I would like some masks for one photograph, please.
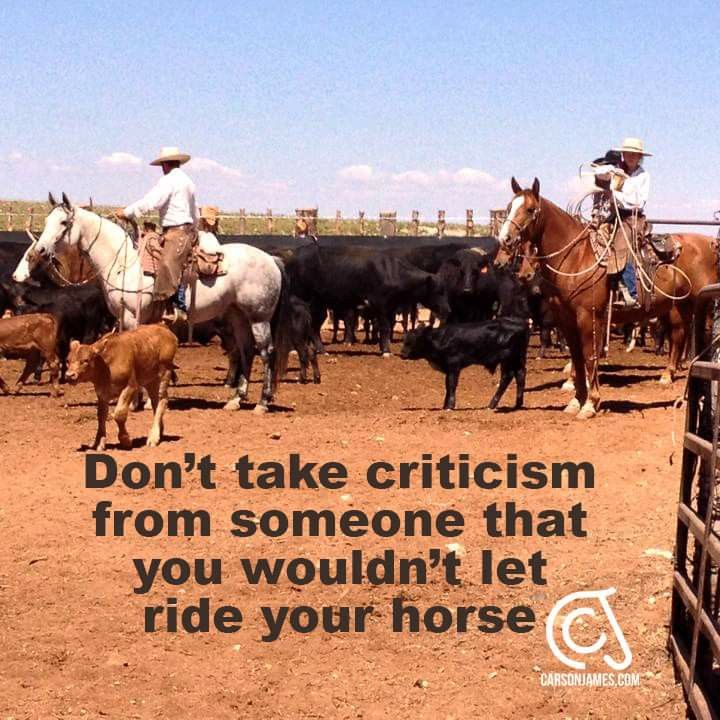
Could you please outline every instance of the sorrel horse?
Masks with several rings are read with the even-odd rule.
[[[575,395],[564,411],[576,415],[578,419],[588,419],[596,414],[600,404],[598,362],[605,326],[605,318],[610,294],[609,279],[605,267],[596,256],[591,245],[588,226],[539,195],[540,183],[536,177],[531,189],[522,189],[513,176],[511,183],[514,196],[508,208],[508,214],[498,237],[503,251],[514,258],[524,244],[529,246],[537,253],[535,257],[545,280],[544,286],[558,322],[566,337],[575,374]],[[630,322],[649,317],[659,317],[671,327],[671,346],[668,365],[661,377],[661,384],[671,384],[679,368],[693,316],[695,298],[704,285],[718,282],[716,249],[713,238],[697,234],[676,234],[671,236],[682,246],[680,254],[673,264],[660,266],[655,276],[650,308],[612,313],[617,322]]]

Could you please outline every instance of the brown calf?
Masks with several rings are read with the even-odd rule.
[[[153,422],[147,440],[147,446],[158,446],[163,430],[163,417],[168,401],[168,386],[175,367],[174,360],[178,345],[177,337],[164,325],[145,325],[133,331],[106,335],[92,345],[83,345],[76,341],[71,342],[66,378],[72,382],[90,381],[94,384],[98,403],[97,407],[98,427],[93,449],[105,450],[106,440],[106,423],[110,400],[118,398],[113,417],[117,424],[120,447],[127,449],[131,448],[131,440],[126,428],[126,423],[131,401],[136,392],[143,386],[148,392],[154,412]]]
[[[26,364],[16,384],[15,391],[18,392],[27,379],[44,360],[50,369],[51,393],[55,398],[63,394],[58,385],[59,361],[56,347],[57,323],[53,315],[41,313],[19,316],[13,316],[0,319],[0,355],[10,359],[25,359]],[[4,380],[0,377],[0,392],[7,394],[11,391]]]

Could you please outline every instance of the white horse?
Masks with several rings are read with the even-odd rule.
[[[196,297],[192,298],[192,289],[188,287],[187,304],[191,311],[191,320],[195,324],[223,316],[230,322],[244,377],[240,378],[234,396],[226,405],[225,409],[237,409],[247,393],[247,383],[255,350],[259,351],[264,365],[264,379],[260,402],[255,410],[264,411],[273,399],[279,375],[290,348],[289,329],[290,322],[288,281],[281,264],[268,254],[249,245],[236,243],[223,245],[227,274],[216,277],[200,277],[196,285]],[[109,310],[119,321],[122,329],[135,329],[149,315],[152,298],[153,278],[143,274],[139,256],[128,235],[119,225],[92,212],[72,205],[64,193],[60,205],[49,195],[52,208],[46,219],[42,234],[13,273],[13,279],[19,282],[26,281],[36,264],[49,260],[64,245],[77,245],[92,265],[105,296]],[[140,323],[135,315],[139,311]]]

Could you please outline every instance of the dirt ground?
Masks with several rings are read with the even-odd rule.
[[[671,408],[684,383],[665,389],[656,383],[664,360],[640,348],[628,355],[617,344],[602,374],[604,412],[591,422],[578,422],[560,412],[568,398],[561,389],[563,357],[538,360],[533,348],[524,411],[507,412],[515,397],[512,385],[498,413],[485,409],[496,380],[476,367],[462,374],[456,413],[442,413],[443,379],[425,363],[380,358],[371,348],[333,346],[321,360],[322,385],[299,385],[293,368],[280,390],[277,411],[258,417],[248,405],[233,413],[221,409],[230,392],[222,386],[225,364],[220,348],[181,348],[179,378],[166,419],[167,440],[158,449],[109,450],[119,462],[181,460],[185,452],[213,455],[219,488],[209,492],[193,482],[178,490],[85,489],[83,447],[94,437],[95,413],[92,386],[68,387],[61,401],[49,397],[46,384],[28,386],[20,396],[0,397],[3,420],[0,510],[0,718],[413,718],[419,720],[479,718],[681,718],[686,708],[665,649],[671,584],[671,560],[644,550],[673,550],[680,447],[671,466],[674,428],[680,439],[684,413]],[[242,557],[346,557],[354,547],[371,554],[390,548],[408,557],[446,546],[445,538],[267,538],[259,534],[245,540],[229,534],[231,512],[237,508],[270,509],[364,510],[428,508],[435,513],[452,506],[464,514],[462,586],[448,587],[435,572],[426,586],[293,586],[285,579],[275,586],[244,583],[238,561]],[[634,656],[629,672],[640,673],[640,687],[590,688],[541,687],[541,673],[565,670],[552,655],[545,640],[545,619],[555,601],[572,591],[617,587],[611,603]],[[417,460],[424,453],[503,462],[510,451],[522,461],[591,461],[597,474],[594,490],[370,490],[363,471],[373,460]],[[400,596],[417,607],[483,605],[532,605],[538,619],[532,633],[501,632],[392,633],[390,623],[392,597]],[[215,522],[211,538],[97,538],[91,514],[98,500],[111,500],[115,509],[209,508]],[[284,461],[292,451],[309,461],[341,460],[351,472],[347,490],[240,490],[231,467],[239,456]],[[584,503],[588,536],[584,538],[487,537],[481,512],[488,503],[510,501],[533,511]],[[375,606],[365,634],[285,633],[275,643],[263,643],[260,606]],[[235,634],[143,633],[143,607],[176,596],[180,605],[208,595],[213,607],[231,603],[244,611],[243,629]],[[147,595],[136,595],[132,558],[223,557],[225,572],[220,586],[174,588],[161,582]],[[482,584],[480,564],[483,549],[524,558],[541,549],[548,560],[546,586]],[[149,428],[149,410],[132,416],[128,425],[133,438],[144,438]],[[13,380],[19,363],[2,362],[0,371]],[[260,394],[258,382],[252,383],[252,400]]]

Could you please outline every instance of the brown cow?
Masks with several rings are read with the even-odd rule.
[[[163,430],[163,417],[168,401],[168,386],[175,367],[174,360],[178,345],[177,337],[164,325],[143,325],[135,330],[117,334],[107,334],[92,345],[83,345],[76,341],[71,341],[66,378],[72,382],[92,381],[94,385],[97,397],[98,427],[93,449],[105,450],[106,441],[106,423],[110,400],[118,398],[113,416],[118,426],[119,443],[122,448],[130,449],[131,441],[125,425],[133,396],[143,387],[148,391],[154,412],[153,422],[147,440],[147,446],[158,446]]]
[[[63,394],[58,384],[59,370],[59,361],[57,353],[57,323],[54,316],[44,313],[38,313],[19,316],[3,317],[0,321],[0,356],[11,359],[23,359],[27,362],[16,384],[15,393],[19,391],[30,375],[45,361],[50,369],[51,393],[55,398]],[[0,392],[7,394],[11,391],[4,380],[0,377]]]

